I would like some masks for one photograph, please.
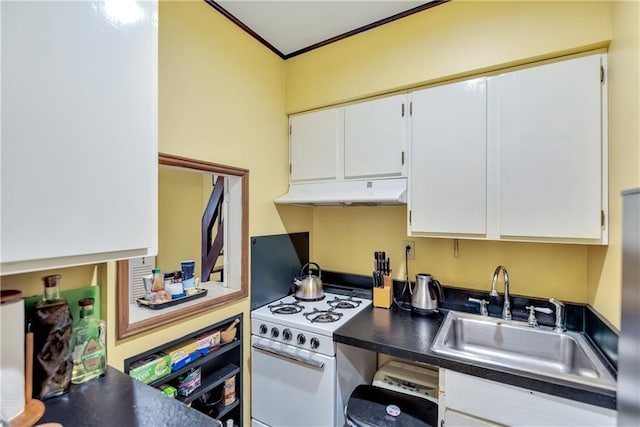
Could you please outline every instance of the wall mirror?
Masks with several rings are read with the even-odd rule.
[[[158,176],[158,256],[117,261],[117,302],[118,340],[239,300],[248,295],[248,170],[166,154],[160,153]],[[152,304],[152,308],[139,303],[139,299],[148,296],[143,280],[156,266],[163,273],[181,270],[181,261],[195,260],[195,275],[199,280],[197,298],[185,298],[172,304],[158,303]]]

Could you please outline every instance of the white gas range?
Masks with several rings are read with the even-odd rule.
[[[324,298],[318,301],[300,301],[290,295],[251,312],[251,323],[252,335],[263,337],[276,341],[330,356],[335,356],[335,347],[332,336],[334,331],[343,325],[360,311],[371,305],[371,301],[365,299],[328,293],[324,293]]]
[[[370,383],[376,370],[376,353],[333,342],[333,332],[371,304],[371,300],[357,297],[326,293],[319,301],[300,301],[290,295],[251,311],[252,373],[252,426],[282,426],[311,427],[344,426],[344,406],[354,388],[359,384]]]

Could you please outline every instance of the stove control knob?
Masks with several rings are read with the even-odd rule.
[[[271,335],[273,338],[277,338],[279,335],[279,330],[277,328],[273,327],[271,330]]]
[[[291,331],[289,329],[285,329],[284,331],[283,329],[283,338],[286,342],[287,341],[291,340],[292,336]]]
[[[298,334],[297,339],[297,343],[300,345],[304,345],[306,341],[306,337],[302,334]]]
[[[266,334],[268,330],[267,326],[265,324],[261,324],[259,327],[259,333],[262,335]]]
[[[318,339],[316,338],[312,338],[310,342],[311,348],[313,349],[317,349],[319,347],[320,343]]]

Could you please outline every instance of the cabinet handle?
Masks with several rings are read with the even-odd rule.
[[[256,343],[251,346],[258,350],[271,354],[279,356],[310,366],[318,368],[324,368],[324,362],[315,361],[315,360],[299,356],[281,352],[274,350]]]

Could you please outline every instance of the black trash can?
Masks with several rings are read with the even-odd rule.
[[[406,394],[370,385],[358,385],[350,397],[345,411],[346,415],[347,425],[358,427],[436,427],[438,419],[438,405],[432,401]]]

